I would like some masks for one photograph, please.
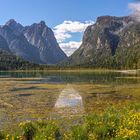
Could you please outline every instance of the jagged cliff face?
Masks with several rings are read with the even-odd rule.
[[[4,50],[10,52],[10,50],[6,41],[1,35],[0,38],[0,50]]]
[[[25,28],[23,31],[24,36],[25,36],[29,43],[30,43],[37,48],[38,48],[40,56],[40,58],[43,63],[54,64],[55,64],[65,59],[66,59],[66,55],[64,53],[60,48],[54,36],[54,34],[52,30],[46,26],[45,22],[42,21],[38,24],[34,24],[30,26],[26,27]]]
[[[36,48],[29,43],[26,39],[23,34],[13,30],[9,27],[9,26],[5,25],[1,28],[0,29],[0,35],[3,36],[3,37],[7,43],[10,50],[14,55],[16,55],[20,56],[26,60],[36,63],[41,63],[40,59],[36,56],[39,56],[39,52],[38,52],[37,48]]]
[[[88,63],[92,65],[99,65],[97,64],[103,65],[103,63],[107,63],[104,61],[110,61],[106,59],[110,59],[115,57],[121,53],[123,55],[122,51],[127,52],[127,50],[129,50],[135,46],[140,45],[140,23],[139,23],[135,21],[130,17],[117,17],[105,16],[97,18],[97,22],[93,25],[89,26],[84,33],[83,42],[79,49],[69,58],[69,63],[73,65],[74,64],[81,64]]]
[[[13,20],[9,20],[4,26],[0,26],[0,34],[5,40],[5,41],[8,45],[9,50],[14,54],[20,56],[26,60],[30,61],[31,62],[42,64],[55,64],[67,58],[67,57],[63,51],[60,48],[57,42],[51,29],[48,27],[46,25],[43,21],[37,24],[36,23],[30,26],[24,27],[20,24]]]

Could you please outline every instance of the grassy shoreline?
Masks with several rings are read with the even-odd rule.
[[[70,69],[69,68],[65,69],[52,69],[38,70],[8,70],[2,71],[4,70],[0,71],[1,72],[15,72],[19,73],[22,72],[20,73],[26,72],[24,73],[29,72],[58,72],[62,73],[60,72],[64,73],[63,72],[67,73],[71,73],[78,72],[85,73],[89,72],[87,73],[98,72],[116,72],[120,73],[133,74],[139,74],[140,73],[140,69],[136,70],[133,69],[129,70],[123,70],[109,69],[94,69],[90,68],[92,69],[86,68],[74,69]]]

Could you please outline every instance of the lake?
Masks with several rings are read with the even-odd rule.
[[[100,71],[81,71],[71,72],[66,71],[60,72],[43,71],[41,72],[0,72],[0,88],[1,86],[0,95],[0,129],[9,129],[14,127],[18,123],[26,120],[30,120],[34,121],[39,119],[50,120],[67,118],[76,117],[76,116],[81,117],[91,113],[92,112],[100,112],[104,109],[111,105],[121,105],[140,101],[140,79],[139,75],[132,75],[118,72]]]

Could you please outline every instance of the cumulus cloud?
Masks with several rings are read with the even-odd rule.
[[[83,22],[75,21],[64,21],[63,23],[58,25],[54,27],[54,31],[53,29],[56,38],[60,46],[69,57],[81,44],[81,42],[76,42],[75,40],[71,40],[71,38],[73,38],[74,33],[83,33],[88,26],[94,24],[94,21],[87,21]],[[72,41],[66,42],[66,41],[68,39]],[[65,42],[67,43],[64,43]]]
[[[129,9],[133,10],[132,11],[132,16],[138,21],[140,21],[140,3],[138,2],[136,3],[131,3],[128,5]]]
[[[58,25],[54,27],[54,30],[55,36],[58,42],[60,43],[66,40],[67,39],[71,38],[72,37],[71,33],[83,32],[87,27],[88,26],[92,24],[94,24],[94,22],[92,21],[78,22],[80,21],[64,21],[63,23]]]
[[[92,24],[94,24],[94,22],[92,21],[86,21],[82,23],[83,22],[75,21],[64,21],[63,23],[58,25],[54,27],[54,30],[55,36],[58,42],[60,43],[66,40],[67,39],[71,38],[72,37],[71,33],[84,32],[84,31],[87,27],[88,26]]]
[[[77,50],[82,43],[82,42],[71,41],[67,43],[61,43],[59,44],[62,49],[67,55],[68,56],[69,56],[76,50]]]

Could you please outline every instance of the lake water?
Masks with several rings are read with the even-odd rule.
[[[133,95],[134,89],[135,88],[139,91],[140,80],[139,76],[119,73],[117,72],[60,72],[0,72],[0,88],[1,86],[0,95],[0,129],[7,124],[12,127],[12,125],[22,121],[29,120],[36,120],[40,118],[43,119],[59,119],[65,117],[75,116],[81,115],[85,115],[92,111],[96,111],[106,107],[108,103],[115,103],[134,100],[136,99]]]
[[[0,72],[0,78],[40,78],[40,80],[36,80],[36,82],[49,83],[72,83],[76,82],[97,83],[113,83],[117,84],[130,83],[136,83],[140,81],[139,79],[135,79],[125,78],[123,77],[135,77],[136,75],[127,74],[118,72],[70,72],[72,73],[68,72]]]

